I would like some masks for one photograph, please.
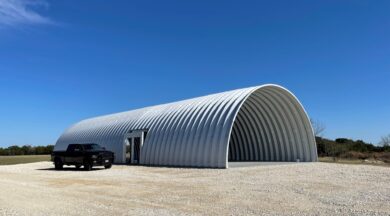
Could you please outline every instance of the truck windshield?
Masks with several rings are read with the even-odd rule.
[[[82,145],[84,146],[84,150],[89,151],[103,150],[103,148],[97,144],[84,144],[86,145]]]

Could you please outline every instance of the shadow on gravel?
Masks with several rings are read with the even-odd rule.
[[[64,167],[64,168],[60,170],[56,170],[55,168],[45,168],[37,169],[35,170],[44,171],[53,171],[60,172],[64,171],[83,172],[88,172],[88,171],[83,169],[83,168],[76,169],[75,167]],[[92,171],[106,170],[104,169],[106,168],[92,168],[91,172]]]

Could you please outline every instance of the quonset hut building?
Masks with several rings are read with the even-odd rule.
[[[97,117],[81,121],[68,128],[59,138],[55,146],[55,150],[65,150],[69,144],[80,143],[96,143],[115,153],[115,163],[131,163],[147,165],[222,168],[228,168],[228,161],[299,161],[304,162],[317,161],[317,153],[315,140],[309,119],[303,107],[296,97],[289,91],[281,86],[269,84],[229,91],[166,104],[148,107],[125,112]]]

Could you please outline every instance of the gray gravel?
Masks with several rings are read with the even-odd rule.
[[[63,171],[56,171],[52,169],[52,164],[48,162],[41,162],[21,165],[0,166],[0,215],[167,215],[390,215],[390,167],[317,163],[268,164],[263,166],[238,167],[231,169],[188,169],[115,165],[110,171],[102,169],[89,172],[67,169]]]

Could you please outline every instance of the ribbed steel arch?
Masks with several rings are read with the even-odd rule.
[[[75,143],[97,143],[115,152],[117,163],[125,163],[125,134],[133,130],[147,129],[148,133],[141,149],[140,163],[147,165],[228,168],[228,161],[317,161],[317,151],[312,128],[305,110],[296,97],[286,89],[277,85],[268,84],[254,87],[240,89],[201,97],[114,114],[84,120],[72,126],[61,135],[55,146],[55,150],[65,150],[68,144]]]

